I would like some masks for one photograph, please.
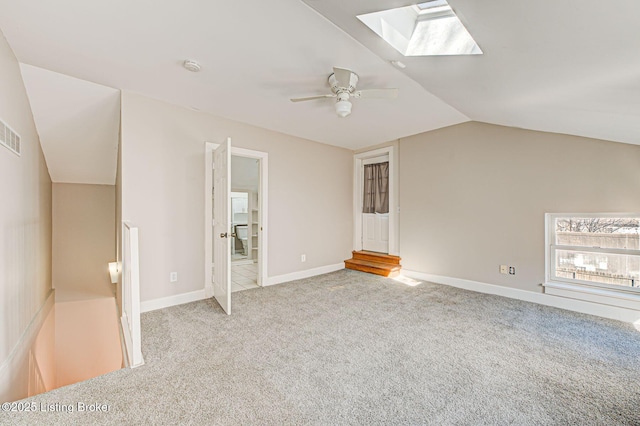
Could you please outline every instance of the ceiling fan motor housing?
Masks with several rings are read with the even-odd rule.
[[[336,77],[334,72],[331,74],[328,79],[332,92],[337,94],[345,91],[351,93],[354,91],[357,86],[358,80],[359,79],[357,74],[351,71],[349,79],[349,82],[339,82]],[[346,84],[343,86],[340,84]]]

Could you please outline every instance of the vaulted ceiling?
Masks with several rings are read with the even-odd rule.
[[[448,1],[482,49],[484,55],[464,56],[403,57],[355,18],[358,14],[412,4],[397,0],[331,0],[225,1],[186,0],[179,2],[113,0],[108,2],[20,0],[0,0],[0,28],[21,63],[112,88],[127,90],[235,120],[324,143],[355,149],[470,120],[640,144],[640,3],[635,0],[619,0],[608,3],[594,0],[540,1],[535,2],[454,0]],[[360,75],[359,87],[399,87],[399,97],[393,100],[355,99],[352,115],[343,119],[336,116],[332,99],[291,104],[291,97],[328,93],[327,78],[334,66],[352,69]],[[181,66],[185,59],[199,60],[203,68],[198,74],[187,71]],[[34,83],[28,92],[43,91],[36,97],[60,96],[54,89],[47,96],[45,84]],[[401,60],[408,66],[403,71],[393,66],[391,60]]]

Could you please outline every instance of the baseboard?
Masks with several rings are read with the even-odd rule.
[[[407,270],[403,269],[402,274],[415,279],[446,285],[473,291],[501,296],[568,310],[636,324],[640,321],[640,311],[600,304],[542,293],[539,293],[481,282],[451,277],[437,275]]]
[[[152,311],[169,307],[201,300],[208,298],[205,289],[195,291],[161,298],[159,298],[141,302],[141,313]]]
[[[311,277],[344,269],[344,264],[342,261],[341,263],[319,267],[287,274],[269,277],[263,282],[263,286],[269,286],[283,283],[287,282]]]
[[[48,294],[46,299],[23,332],[18,341],[0,367],[0,402],[13,401],[27,397],[28,375],[29,371],[22,368],[28,363],[28,354],[41,328],[44,321],[55,303],[55,290],[51,289]]]
[[[141,302],[141,312],[146,312],[166,308],[172,306],[188,303],[213,297],[213,285],[206,285],[202,290]],[[344,269],[344,263],[339,263],[310,269],[266,278],[263,282],[263,286],[269,286],[311,277]]]

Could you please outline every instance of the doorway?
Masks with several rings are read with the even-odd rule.
[[[355,251],[373,251],[393,255],[399,255],[398,240],[398,190],[396,146],[389,146],[366,152],[359,153],[354,156],[354,237],[353,246]],[[365,207],[365,167],[388,162],[388,168],[386,172],[387,183],[388,209],[379,210],[379,208],[369,209]]]
[[[207,142],[205,148],[205,290],[208,297],[215,296],[215,287],[229,291],[229,295],[234,292],[260,287],[266,282],[267,272],[267,243],[268,233],[266,229],[268,205],[268,153],[234,147],[230,147],[229,168],[229,191],[227,200],[228,206],[228,229],[220,229],[214,235],[214,226],[216,222],[214,215],[214,169],[226,166],[223,164],[216,164],[214,152],[221,145]],[[214,284],[215,259],[217,235],[222,232],[229,243],[224,250],[226,256],[218,256],[218,260],[223,259],[225,264],[222,268],[230,271],[224,283]],[[229,314],[231,301],[228,301],[225,311]]]
[[[363,160],[363,199],[362,222],[362,249],[365,251],[370,251],[387,254],[389,253],[389,204],[388,195],[389,155],[383,155]]]
[[[231,291],[236,292],[260,287],[258,283],[259,241],[260,189],[260,159],[231,154],[231,237]]]

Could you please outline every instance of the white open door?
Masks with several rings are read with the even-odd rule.
[[[227,314],[231,314],[231,241],[230,218],[231,214],[230,195],[231,176],[230,172],[231,154],[231,139],[229,138],[214,151],[213,202],[214,221],[213,225],[214,255],[214,280],[213,284],[214,296],[222,308]]]

